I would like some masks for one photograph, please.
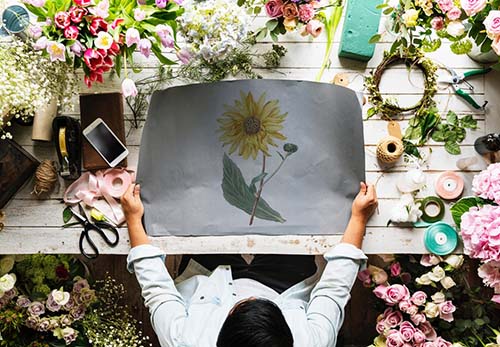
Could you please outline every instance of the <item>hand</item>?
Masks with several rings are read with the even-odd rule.
[[[144,207],[140,197],[140,185],[132,183],[127,190],[120,199],[122,206],[127,222],[132,221],[141,220],[144,213]]]
[[[376,193],[374,185],[368,185],[364,182],[360,182],[360,190],[353,202],[352,207],[352,211],[351,218],[357,219],[366,224],[366,223],[370,217],[377,208],[378,204]]]

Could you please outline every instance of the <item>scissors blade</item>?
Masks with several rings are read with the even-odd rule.
[[[71,208],[71,211],[72,213],[80,222],[85,223],[87,220],[87,218],[86,218],[76,211],[75,208]]]

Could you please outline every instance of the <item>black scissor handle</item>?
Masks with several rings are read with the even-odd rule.
[[[93,241],[90,236],[90,231],[94,231],[97,232],[107,245],[111,247],[115,247],[119,242],[119,235],[118,231],[115,227],[108,223],[104,222],[97,222],[94,224],[90,223],[86,223],[83,231],[80,236],[79,244],[82,255],[89,259],[94,259],[99,256],[99,252],[97,247]],[[92,250],[92,253],[86,253],[84,246],[84,238],[86,240]],[[114,236],[114,240],[110,239],[104,230],[110,231]]]
[[[115,247],[119,242],[119,234],[117,229],[112,225],[108,223],[104,222],[95,222],[93,230],[97,231],[101,237],[105,242],[105,243],[111,247]],[[110,232],[114,235],[114,240],[111,240],[108,236],[104,230],[106,230]]]
[[[81,233],[79,241],[79,245],[80,251],[82,255],[89,259],[94,259],[98,257],[99,256],[99,252],[97,247],[95,244],[89,236],[89,230],[91,229],[85,228]],[[88,253],[85,251],[84,244],[84,239],[86,239],[86,240],[93,252],[94,253]]]

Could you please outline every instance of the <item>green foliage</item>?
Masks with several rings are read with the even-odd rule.
[[[468,39],[462,39],[462,40],[454,42],[449,46],[451,50],[454,54],[461,55],[469,53],[472,49],[472,42]]]

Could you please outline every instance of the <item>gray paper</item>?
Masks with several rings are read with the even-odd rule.
[[[364,146],[361,107],[354,91],[331,84],[284,80],[242,80],[182,86],[155,92],[152,98],[141,144],[137,181],[141,184],[142,196],[145,207],[145,224],[148,234],[154,236],[177,235],[226,235],[259,234],[277,235],[288,234],[339,234],[343,232],[349,218],[352,201],[359,188],[359,182],[364,179]],[[253,224],[249,225],[253,213]]]

